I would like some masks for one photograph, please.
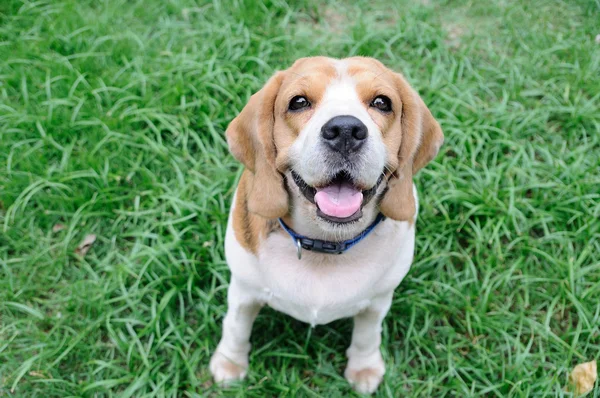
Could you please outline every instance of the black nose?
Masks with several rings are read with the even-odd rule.
[[[347,115],[333,117],[322,127],[321,134],[324,140],[332,149],[345,154],[357,151],[363,145],[368,134],[367,128],[357,117]]]

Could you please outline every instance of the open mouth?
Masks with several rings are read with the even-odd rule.
[[[304,196],[317,207],[317,215],[326,220],[335,223],[347,223],[355,221],[362,217],[362,208],[374,195],[379,185],[383,179],[383,175],[379,178],[377,182],[373,187],[366,190],[362,190],[357,187],[348,173],[344,171],[338,173],[326,184],[320,187],[311,187],[296,173],[292,169],[291,173],[294,181]]]

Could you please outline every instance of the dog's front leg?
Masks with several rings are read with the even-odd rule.
[[[380,352],[381,336],[381,324],[391,305],[393,291],[388,294],[379,296],[372,300],[368,307],[355,316],[351,344],[347,351],[348,363],[345,372],[345,377],[356,390],[361,393],[371,394],[376,390],[382,380],[385,370],[385,366]]]
[[[247,287],[232,277],[228,291],[228,310],[223,322],[222,338],[210,362],[210,370],[216,383],[226,383],[245,378],[248,366],[248,355],[251,346],[249,340],[254,321],[262,305]]]

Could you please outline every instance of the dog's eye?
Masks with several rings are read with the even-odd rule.
[[[391,100],[387,97],[382,95],[376,97],[371,101],[370,106],[376,108],[381,111],[384,112],[391,112],[392,110]]]
[[[295,111],[300,110],[304,108],[310,107],[310,103],[306,97],[302,96],[297,96],[293,97],[289,104],[288,109],[292,111]]]

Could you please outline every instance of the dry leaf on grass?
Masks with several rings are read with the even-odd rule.
[[[53,226],[52,231],[54,233],[56,233],[60,231],[65,229],[66,227],[65,225],[58,223]]]
[[[574,392],[577,396],[581,396],[591,392],[594,387],[595,382],[597,378],[597,365],[595,361],[579,364],[572,370],[569,380],[571,386],[568,390]]]
[[[79,245],[75,250],[75,254],[82,256],[82,257],[85,256],[93,244],[96,240],[96,235],[92,234],[88,234]]]

